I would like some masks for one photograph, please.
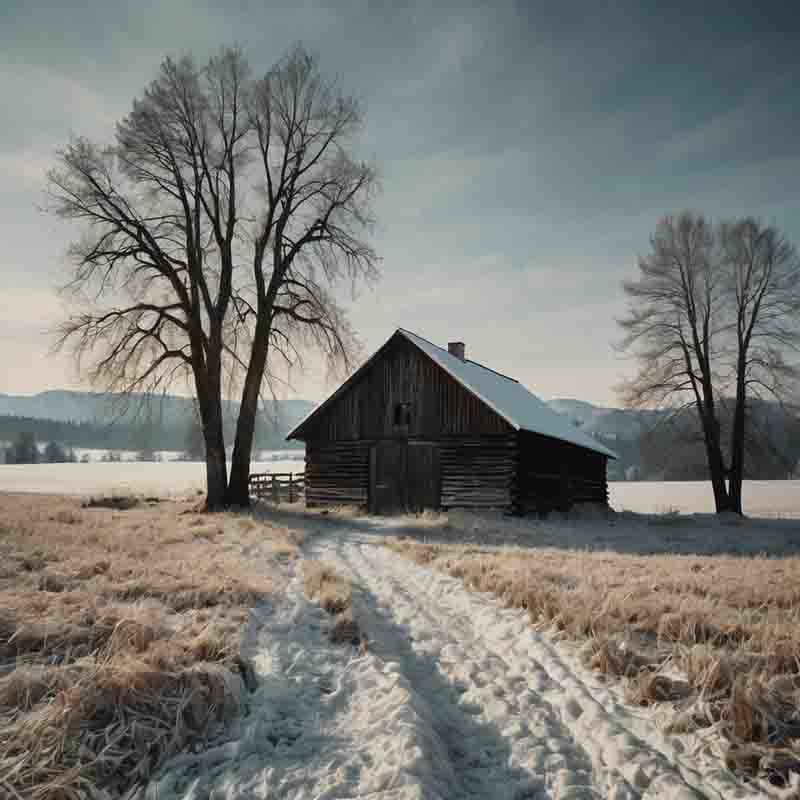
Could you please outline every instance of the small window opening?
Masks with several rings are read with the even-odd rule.
[[[407,402],[396,403],[394,409],[394,426],[406,426],[410,424],[411,420],[411,404]]]

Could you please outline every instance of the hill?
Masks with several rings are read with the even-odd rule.
[[[198,424],[193,399],[175,395],[146,396],[137,394],[126,399],[118,395],[60,390],[53,390],[30,396],[0,394],[0,440],[11,441],[22,432],[32,432],[40,442],[57,441],[66,446],[115,449],[185,449],[192,438],[197,439]],[[284,441],[288,431],[312,409],[312,403],[297,399],[266,403],[257,420],[255,447],[262,449],[283,449],[302,445]],[[226,440],[232,443],[238,408],[238,403],[226,402],[224,406]]]
[[[620,439],[629,440],[637,438],[644,432],[653,428],[659,421],[667,416],[668,412],[662,411],[645,411],[596,406],[585,401],[570,399],[556,399],[546,403],[551,409],[568,417],[586,432],[612,440]]]
[[[637,479],[648,480],[699,480],[707,478],[706,459],[701,429],[694,411],[687,410],[677,415],[671,410],[637,410],[603,407],[572,399],[556,399],[548,402],[549,408],[568,417],[579,427],[613,449],[620,458],[609,462],[608,473],[611,480]],[[796,409],[754,399],[750,404],[746,475],[750,479],[774,479],[783,478],[795,471],[800,460],[800,418]],[[723,441],[727,438],[732,403],[719,402]]]
[[[168,394],[155,396],[136,394],[126,398],[117,394],[56,390],[52,390],[29,396],[0,394],[0,416],[11,416],[79,423],[86,422],[100,425],[112,423],[135,424],[147,420],[157,420],[169,427],[185,422],[187,415],[194,415],[194,400],[189,397]],[[313,404],[299,399],[289,399],[266,404],[264,415],[275,420],[277,427],[288,430],[313,409]],[[227,418],[236,419],[239,404],[227,400],[222,407]]]
[[[0,442],[12,442],[22,433],[33,433],[40,443],[51,441],[70,447],[134,450],[183,450],[197,447],[200,436],[192,398],[173,395],[150,397],[135,394],[125,406],[119,396],[99,393],[53,390],[30,396],[0,394]],[[616,452],[619,458],[608,463],[609,480],[700,480],[708,477],[701,434],[694,413],[686,412],[676,419],[667,410],[645,411],[599,406],[571,398],[560,398],[548,402],[551,409],[570,418],[577,425]],[[800,457],[800,418],[774,403],[753,403],[751,410],[751,425],[754,432],[748,451],[748,478],[783,478],[794,471]],[[284,438],[290,429],[313,409],[313,404],[298,398],[267,404],[257,420],[255,448],[264,450],[303,446],[298,442],[287,443]],[[226,442],[232,443],[238,404],[230,402],[224,404]],[[723,417],[723,434],[727,422]]]

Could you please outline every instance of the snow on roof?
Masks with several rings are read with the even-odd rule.
[[[568,418],[552,410],[539,398],[517,381],[470,360],[463,361],[414,333],[400,328],[400,332],[424,352],[452,377],[514,427],[520,429],[569,442],[613,458],[617,455],[571,423]]]
[[[517,381],[470,360],[463,361],[425,339],[403,328],[398,328],[395,335],[399,334],[419,348],[453,378],[515,428],[562,440],[613,458],[617,457],[615,453],[573,425],[568,418],[550,409],[545,403]],[[361,366],[351,377],[320,405],[308,415],[287,435],[287,439],[293,438],[311,417],[328,405],[366,368],[383,348],[383,346]]]

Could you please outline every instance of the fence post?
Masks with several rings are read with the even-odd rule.
[[[294,502],[294,492],[293,477],[293,473],[289,472],[289,502],[290,504]]]
[[[272,487],[272,499],[273,503],[278,504],[280,499],[279,494],[279,487],[276,476],[273,475],[271,489]]]

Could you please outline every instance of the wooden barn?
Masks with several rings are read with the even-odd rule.
[[[449,343],[447,351],[406,330],[399,328],[372,357],[286,437],[306,441],[306,503],[311,506],[357,504],[375,513],[459,507],[498,508],[519,513],[565,509],[577,502],[607,503],[606,461],[615,454],[551,409],[517,381],[467,359],[463,342]]]

